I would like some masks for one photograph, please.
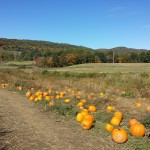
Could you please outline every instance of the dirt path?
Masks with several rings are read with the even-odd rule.
[[[53,114],[55,113],[50,113],[44,112],[37,108],[34,104],[30,102],[24,97],[18,94],[8,90],[0,89],[0,149],[21,150],[86,150],[109,150],[111,149],[116,150],[112,143],[110,143],[102,138],[95,138],[86,131],[84,131],[80,128],[74,124],[69,121],[67,121],[60,116]],[[6,135],[5,132],[9,132]]]

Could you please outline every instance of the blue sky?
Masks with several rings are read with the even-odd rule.
[[[42,40],[47,41],[72,44],[76,45],[80,45],[88,47],[95,49],[100,48],[111,48],[119,46],[123,46],[133,48],[141,48],[150,49],[150,0],[0,0],[0,38],[23,39]]]

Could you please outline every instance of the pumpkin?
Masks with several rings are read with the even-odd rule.
[[[86,102],[86,100],[84,99],[79,102],[81,102],[85,104]]]
[[[105,126],[105,130],[109,132],[113,132],[111,131],[115,128],[110,124],[106,124]]]
[[[64,102],[66,103],[70,103],[70,99],[65,99]]]
[[[121,119],[123,118],[122,112],[117,111],[117,112],[114,113],[114,117],[117,117]]]
[[[43,95],[44,96],[48,96],[50,94],[48,92],[44,92]]]
[[[26,97],[30,97],[32,94],[29,90],[26,94]]]
[[[95,120],[94,116],[93,116],[89,114],[85,114],[87,115],[83,116],[83,119],[90,119],[93,123]]]
[[[38,98],[39,101],[43,100],[42,99],[42,95],[39,95]]]
[[[146,109],[149,113],[150,111],[150,106],[147,106]]]
[[[91,112],[96,112],[96,107],[91,105],[91,106],[88,107],[88,111]]]
[[[136,123],[140,123],[135,119],[130,119],[129,122],[129,126],[131,126]]]
[[[83,119],[81,123],[82,127],[87,130],[91,128],[93,124],[92,120],[88,119]]]
[[[35,97],[34,100],[36,102],[39,100],[38,97]]]
[[[141,107],[143,105],[140,103],[135,103],[136,108],[137,107]]]
[[[83,114],[82,113],[78,113],[76,117],[76,119],[78,122],[82,122],[83,118]]]
[[[20,91],[24,89],[20,86],[16,88]]]
[[[114,129],[111,134],[111,137],[114,142],[119,143],[119,144],[124,143],[128,140],[128,136],[127,132],[123,129]]]
[[[51,108],[54,104],[54,103],[53,101],[49,102],[48,106],[49,105]]]
[[[90,112],[86,109],[83,109],[82,112]]]
[[[29,98],[30,101],[33,101],[35,98],[34,94],[33,96],[32,94]]]
[[[78,102],[77,106],[80,107],[84,105],[84,103],[82,102]]]
[[[115,126],[119,126],[121,121],[121,119],[117,117],[113,117],[110,122],[111,125]]]
[[[89,113],[87,111],[83,111],[81,112],[83,116],[87,115]]]
[[[45,95],[45,100],[49,101],[51,98],[51,97],[47,95],[46,97]]]
[[[135,124],[133,124],[130,128],[130,133],[135,136],[141,137],[145,135],[145,128],[143,124],[137,123]]]

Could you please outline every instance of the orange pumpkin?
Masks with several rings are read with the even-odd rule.
[[[91,106],[88,107],[88,111],[91,112],[96,112],[96,107],[91,105]]]
[[[123,117],[122,112],[118,112],[120,111],[114,113],[114,117],[119,117],[121,120]]]
[[[51,98],[51,97],[47,95],[46,97],[45,95],[45,100],[49,101]]]
[[[48,106],[49,105],[51,108],[54,104],[54,103],[53,101],[49,102]]]
[[[110,122],[111,125],[115,126],[119,126],[121,121],[120,118],[116,117],[113,117]]]
[[[147,106],[146,109],[149,113],[150,111],[150,106]]]
[[[78,122],[82,122],[83,118],[83,114],[82,113],[78,113],[76,117],[76,119]]]
[[[94,116],[90,115],[91,114],[87,114],[82,118],[84,119],[88,119],[92,121],[93,123],[95,120]]]
[[[44,92],[43,95],[44,96],[48,96],[50,94],[48,92]]]
[[[145,128],[143,124],[137,123],[135,124],[133,124],[130,128],[130,133],[135,136],[141,137],[145,135]]]
[[[80,101],[85,104],[86,102],[86,100],[84,99]]]
[[[81,112],[83,116],[83,117],[88,114],[88,111],[83,111]]]
[[[91,128],[93,124],[92,120],[88,119],[83,119],[81,123],[82,127],[87,130]]]
[[[85,104],[82,102],[80,102],[76,105],[79,107],[83,106]]]
[[[113,132],[111,131],[115,128],[110,124],[106,124],[105,126],[105,130],[109,132]]]
[[[34,94],[33,96],[32,94],[29,98],[30,101],[33,101],[35,98]]]
[[[130,119],[129,122],[129,126],[131,126],[136,123],[140,123],[135,119]]]
[[[114,129],[111,134],[111,137],[114,142],[118,143],[122,144],[120,143],[125,143],[128,139],[128,135],[126,131],[123,129]]]
[[[26,94],[26,97],[30,97],[32,94],[29,90]]]

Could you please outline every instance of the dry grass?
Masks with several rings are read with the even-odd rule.
[[[70,114],[75,115],[76,112],[72,110],[72,106],[75,106],[77,102],[82,99],[86,99],[87,101],[85,108],[92,104],[96,106],[98,110],[97,113],[94,114],[96,119],[98,120],[95,125],[95,127],[92,131],[96,133],[100,123],[103,126],[110,121],[111,116],[112,117],[113,113],[107,113],[105,108],[109,105],[112,105],[116,107],[116,110],[122,111],[124,117],[123,121],[124,123],[122,127],[126,129],[129,133],[128,126],[128,119],[135,118],[141,121],[149,115],[146,109],[146,106],[150,105],[150,90],[149,92],[150,84],[150,74],[146,71],[149,66],[148,64],[137,64],[137,67],[130,63],[130,68],[135,68],[136,72],[140,66],[145,71],[140,73],[139,72],[129,73],[105,73],[99,74],[95,73],[79,73],[83,69],[82,66],[78,73],[69,72],[64,72],[65,69],[63,68],[63,72],[54,72],[42,71],[42,72],[38,70],[34,71],[24,71],[19,69],[15,70],[5,69],[1,69],[0,74],[0,78],[4,80],[11,83],[12,87],[20,83],[26,90],[32,87],[36,90],[40,89],[44,91],[51,88],[55,91],[61,92],[62,91],[67,91],[67,95],[63,98],[70,98],[72,102],[69,108]],[[144,146],[146,137],[139,139],[133,138],[135,137],[130,136],[130,140],[124,145],[128,147],[130,146],[136,148],[140,148],[145,149],[149,146]],[[64,100],[60,100],[57,104],[55,109],[64,115],[64,113],[66,106],[59,103]],[[70,92],[68,92],[66,87],[75,93],[81,92],[81,95],[76,95],[81,97],[79,99]],[[101,98],[98,94],[101,92],[105,93],[105,97]],[[106,64],[104,68],[109,68],[112,72],[112,66]],[[138,108],[134,104],[139,102],[143,105]],[[108,136],[104,129],[100,132],[106,136]],[[92,68],[93,63],[87,66],[91,65],[90,69],[94,72],[96,68]],[[126,68],[127,66],[123,64],[119,64],[121,68]],[[137,146],[134,142],[136,143],[137,140],[140,144]],[[66,67],[72,69],[77,66],[70,67]],[[101,64],[97,64],[98,69]],[[62,107],[59,111],[58,107]],[[83,65],[84,67],[87,65]],[[89,97],[87,96],[92,95]]]

